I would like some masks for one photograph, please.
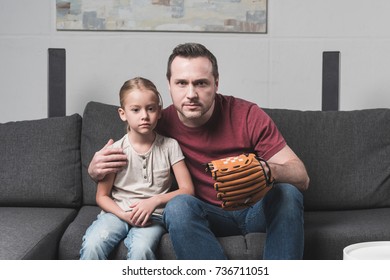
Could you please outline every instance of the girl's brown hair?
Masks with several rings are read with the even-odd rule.
[[[150,90],[154,93],[155,93],[159,101],[158,104],[162,109],[162,100],[161,96],[153,82],[145,78],[141,77],[136,77],[134,78],[129,80],[124,83],[121,88],[119,94],[120,100],[120,104],[121,108],[124,108],[124,100],[127,93],[133,91],[131,90],[137,89],[141,90],[143,89]]]

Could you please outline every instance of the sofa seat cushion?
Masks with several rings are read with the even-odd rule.
[[[74,209],[60,208],[45,208],[11,207],[0,207],[0,259],[5,260],[36,259],[46,260],[51,259],[56,259],[58,255],[58,243],[64,231],[74,218],[78,212]]]
[[[79,253],[81,246],[83,236],[88,228],[96,218],[100,211],[99,207],[95,206],[83,206],[75,219],[70,225],[64,234],[60,242],[59,249],[59,259],[79,259]],[[265,233],[252,233],[245,236],[236,236],[222,237],[218,239],[222,245],[229,259],[261,259],[265,240]],[[169,235],[165,234],[162,238],[158,249],[157,256],[160,259],[171,260],[176,258]],[[127,249],[122,241],[109,257],[111,259],[126,259]]]
[[[235,260],[245,260],[262,259],[263,251],[265,241],[266,233],[251,233],[244,236],[239,235],[235,236],[219,237],[218,240],[222,246],[228,259]],[[157,258],[163,260],[175,260],[176,258],[170,238],[169,234],[164,234],[161,239],[157,253]],[[114,250],[110,257],[110,258],[115,259],[126,259],[127,249],[122,241],[118,247]]]
[[[305,248],[304,259],[321,259],[338,260],[343,258],[343,249],[347,246],[355,243],[373,241],[390,241],[390,208],[380,208],[376,209],[359,210],[341,211],[317,211],[305,212]]]
[[[60,241],[59,248],[59,259],[68,260],[75,260],[80,258],[80,251],[83,237],[87,229],[97,217],[101,210],[96,206],[83,206],[79,211],[76,217],[66,230],[62,237]]]
[[[218,240],[222,246],[226,255],[228,259],[237,260],[262,259],[264,245],[266,234],[264,233],[251,233],[244,236],[240,235],[223,237],[219,237]],[[165,234],[162,238],[158,251],[158,258],[165,260],[172,260],[176,259],[171,240],[170,239],[169,234]]]

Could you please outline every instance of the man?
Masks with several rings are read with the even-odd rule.
[[[304,238],[303,225],[303,197],[301,192],[308,188],[309,180],[304,164],[289,147],[273,122],[256,104],[230,96],[225,96],[217,93],[219,81],[218,67],[216,57],[201,44],[188,43],[177,46],[169,57],[167,71],[168,84],[173,104],[164,110],[157,130],[163,135],[175,138],[179,143],[185,155],[187,164],[193,179],[196,196],[180,195],[171,200],[165,208],[164,219],[178,259],[227,259],[216,237],[241,234],[252,232],[268,232],[263,255],[264,259],[301,259],[303,255]],[[221,208],[214,189],[212,177],[204,171],[204,164],[215,159],[237,155],[244,152],[252,152],[267,160],[276,183],[264,198],[251,207],[242,210],[226,211]],[[125,159],[120,150],[104,148],[96,153],[89,167],[89,174],[96,180],[102,179],[107,173],[116,172],[126,164]]]

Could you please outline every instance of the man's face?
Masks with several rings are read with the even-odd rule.
[[[197,127],[202,125],[208,121],[213,113],[215,96],[218,89],[218,80],[215,80],[212,71],[212,64],[206,57],[191,58],[177,57],[172,61],[171,68],[171,77],[169,82],[169,88],[173,104],[178,112],[179,119],[186,125],[190,127]]]

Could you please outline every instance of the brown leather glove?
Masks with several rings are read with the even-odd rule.
[[[271,171],[266,161],[258,157],[252,153],[247,154],[242,154],[238,156],[214,160],[208,163],[206,170],[211,172],[211,176],[215,180],[214,187],[217,192],[217,197],[221,202],[221,207],[226,210],[238,210],[252,205],[264,197],[267,192],[272,188],[274,182],[271,175]],[[269,171],[267,175],[262,164],[263,162],[268,168]]]

